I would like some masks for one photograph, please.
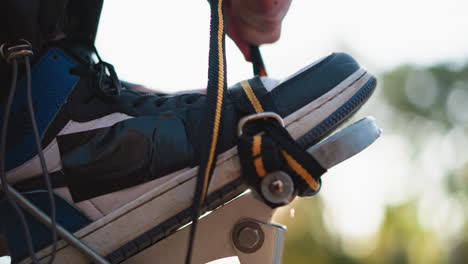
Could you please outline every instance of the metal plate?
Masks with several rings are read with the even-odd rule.
[[[324,168],[328,169],[352,157],[368,147],[381,135],[382,131],[377,125],[373,117],[366,117],[334,134],[321,142],[311,147],[307,150]]]

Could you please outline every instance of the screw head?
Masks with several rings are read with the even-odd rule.
[[[238,238],[239,244],[243,247],[251,249],[255,247],[259,242],[260,241],[260,237],[259,230],[248,226],[243,228],[239,231]]]
[[[293,180],[289,175],[282,171],[275,171],[267,175],[261,180],[260,191],[261,194],[264,199],[265,200],[274,206],[281,206],[290,203],[291,199],[294,195],[295,190]]]
[[[262,247],[264,240],[264,235],[263,231],[258,223],[251,220],[246,220],[237,224],[234,229],[232,233],[232,240],[236,248],[241,251],[245,253],[251,253],[255,252]]]
[[[278,179],[271,182],[270,187],[270,191],[275,194],[279,194],[283,193],[284,189],[284,185],[282,181]]]

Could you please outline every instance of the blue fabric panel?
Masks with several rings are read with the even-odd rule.
[[[79,80],[79,76],[69,74],[72,68],[76,67],[77,63],[70,58],[63,51],[54,48],[49,50],[32,68],[32,94],[37,123],[40,134],[42,136],[60,108],[65,102],[68,95]],[[6,166],[7,170],[13,169],[35,156],[37,152],[35,147],[27,105],[25,83],[23,79],[18,85],[13,104],[10,117],[7,141]],[[1,106],[0,127],[3,126],[3,117],[4,105]]]
[[[6,236],[7,244],[14,264],[15,263],[29,256],[28,253],[23,229],[15,212],[6,200],[0,200],[0,231]],[[59,224],[70,232],[75,232],[92,222],[79,211],[60,196],[55,195],[56,207],[56,217]],[[44,225],[23,210],[25,213],[26,219],[32,235],[34,248],[37,251],[47,246],[52,242],[51,231]],[[24,194],[30,201],[47,214],[49,214],[49,201],[47,191],[35,191]]]

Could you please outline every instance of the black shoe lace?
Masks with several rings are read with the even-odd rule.
[[[93,78],[97,84],[98,95],[107,99],[117,99],[122,93],[122,91],[139,95],[135,97],[131,105],[136,108],[144,104],[151,103],[156,108],[162,107],[172,96],[163,94],[147,93],[136,91],[126,87],[120,81],[113,65],[103,60],[100,56],[95,46],[89,46],[87,49],[92,51],[96,56],[99,62],[88,61],[82,60],[82,63],[71,70],[70,74],[75,74],[80,76],[84,76]],[[194,100],[193,95],[186,94],[188,95],[181,95],[185,103],[190,103]],[[90,100],[94,97],[94,93],[90,98]],[[66,47],[67,44],[63,45]]]
[[[91,76],[96,79],[98,88],[102,95],[113,98],[119,97],[123,88],[113,65],[103,60],[100,56],[95,46],[92,46],[91,49],[97,57],[98,61],[97,63],[89,62],[81,64],[71,70],[71,74],[76,74],[82,76]]]

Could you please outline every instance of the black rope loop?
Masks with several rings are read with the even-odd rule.
[[[29,41],[22,39],[19,40],[12,43],[3,43],[0,47],[0,56],[4,59],[5,59],[8,64],[10,64],[12,60],[17,59],[24,57],[30,57],[34,55],[31,43]]]

